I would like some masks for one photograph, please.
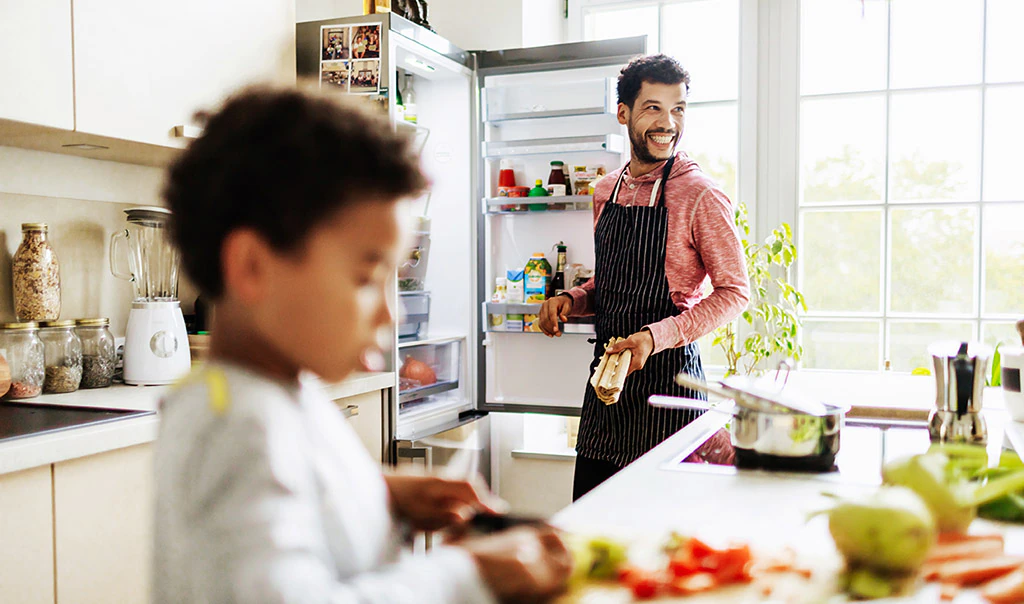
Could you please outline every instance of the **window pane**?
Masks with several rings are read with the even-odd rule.
[[[898,0],[890,3],[892,24],[891,81],[892,88],[936,86],[981,82],[983,0]]]
[[[887,15],[886,3],[881,1],[839,0],[802,0],[801,41],[801,94],[810,94],[884,89],[886,85]]]
[[[686,117],[680,147],[698,163],[704,172],[713,178],[731,199],[736,200],[738,141],[738,111],[735,102],[710,106],[691,105],[686,110]]]
[[[673,33],[664,40],[661,51],[678,59],[691,75],[690,100],[698,101],[736,99],[738,95],[739,41],[739,23],[738,0],[695,0],[664,6],[663,14],[665,31]]]
[[[586,40],[595,40],[610,39],[643,35],[647,35],[647,54],[654,54],[658,52],[659,46],[658,26],[659,20],[657,4],[650,6],[608,9],[601,9],[597,8],[586,11],[584,17],[584,28]]]
[[[698,339],[698,343],[701,359],[704,367],[726,367],[727,361],[725,354],[720,347],[713,346],[714,332],[713,332]]]
[[[805,319],[803,327],[802,343],[804,350],[802,366],[806,368],[866,370],[877,370],[881,368],[879,356],[881,337],[881,321],[829,321]]]
[[[803,213],[800,231],[801,244],[798,250],[801,260],[800,290],[806,295],[808,308],[811,312],[832,311],[880,312],[881,308],[881,262],[883,242],[882,233],[883,219],[881,210],[860,211],[807,211]]]
[[[944,200],[975,201],[979,199],[980,176],[980,94],[977,90],[894,94],[891,101],[890,201],[940,201]]]
[[[889,259],[891,275],[891,310],[895,312],[960,314],[974,312],[974,295],[975,239],[977,211],[973,206],[935,209],[903,208],[891,210],[891,246]]]
[[[1021,168],[1024,164],[1024,118],[1020,108],[1024,106],[1024,86],[1007,88],[997,87],[988,88],[986,96],[985,136],[984,195],[986,200],[1024,201],[1024,181],[1021,177]]]
[[[969,341],[974,339],[974,324],[970,322],[913,322],[893,321],[889,323],[890,337],[890,352],[887,358],[890,360],[894,371],[908,372],[918,367],[924,367],[932,370],[932,362],[927,350],[928,346],[936,341],[947,340]]]
[[[1018,315],[1024,314],[1024,204],[1001,204],[999,205],[987,205],[984,209],[983,243],[985,263],[985,314],[1011,313]]]
[[[833,99],[810,99],[802,101],[800,121],[801,189],[803,202],[878,202],[883,200],[885,160],[885,97],[880,95]]]
[[[1016,346],[1021,344],[1021,338],[1013,322],[982,322],[982,341],[992,346],[1002,342],[1003,346],[1012,345]]]
[[[1024,54],[1024,38],[1021,34],[1021,25],[1024,21],[1024,3],[1019,0],[987,0],[987,35],[986,80],[991,82],[1024,81],[1024,63],[1021,59]]]

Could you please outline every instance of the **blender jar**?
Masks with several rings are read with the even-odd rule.
[[[110,268],[115,277],[133,282],[134,301],[151,302],[177,301],[177,288],[180,257],[171,242],[168,229],[171,215],[169,210],[158,207],[140,207],[126,210],[128,225],[125,229],[112,235],[110,242]],[[128,272],[118,269],[118,249],[123,242],[128,245]]]
[[[40,339],[43,343],[45,367],[45,376],[43,390],[48,393],[66,393],[78,390],[82,376],[82,343],[75,331],[75,320],[63,320],[61,321],[50,321],[41,323]]]
[[[43,345],[38,337],[38,325],[34,322],[13,322],[0,324],[0,352],[8,363],[11,375],[11,385],[3,400],[23,399],[37,396],[41,393],[44,380],[44,356]]]

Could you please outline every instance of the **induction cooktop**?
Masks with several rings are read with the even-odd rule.
[[[30,403],[8,402],[0,402],[0,443],[17,439],[81,427],[101,424],[131,418],[154,415],[155,411],[144,411],[66,406]]]

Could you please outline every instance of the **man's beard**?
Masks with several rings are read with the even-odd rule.
[[[671,131],[661,130],[652,130],[644,133],[638,132],[630,123],[628,130],[633,154],[639,162],[647,164],[653,164],[665,161],[673,154],[678,143],[678,133],[673,133],[674,143],[665,157],[658,158],[653,155],[648,148],[646,134],[669,133]]]

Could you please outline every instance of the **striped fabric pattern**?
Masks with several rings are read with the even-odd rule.
[[[591,371],[596,367],[610,338],[630,336],[650,324],[681,313],[670,296],[665,270],[668,212],[664,203],[665,192],[662,186],[657,205],[625,207],[617,203],[618,183],[598,222],[595,232],[595,307],[597,337]],[[666,350],[650,356],[644,368],[628,376],[618,403],[607,406],[598,399],[592,386],[588,383],[584,401],[577,445],[577,454],[625,466],[636,459],[695,419],[701,412],[694,410],[672,410],[651,407],[647,402],[648,397],[655,394],[685,397],[706,400],[706,395],[676,385],[674,376],[682,371],[699,378],[704,378],[697,342]],[[663,178],[671,172],[672,161],[665,166]]]

